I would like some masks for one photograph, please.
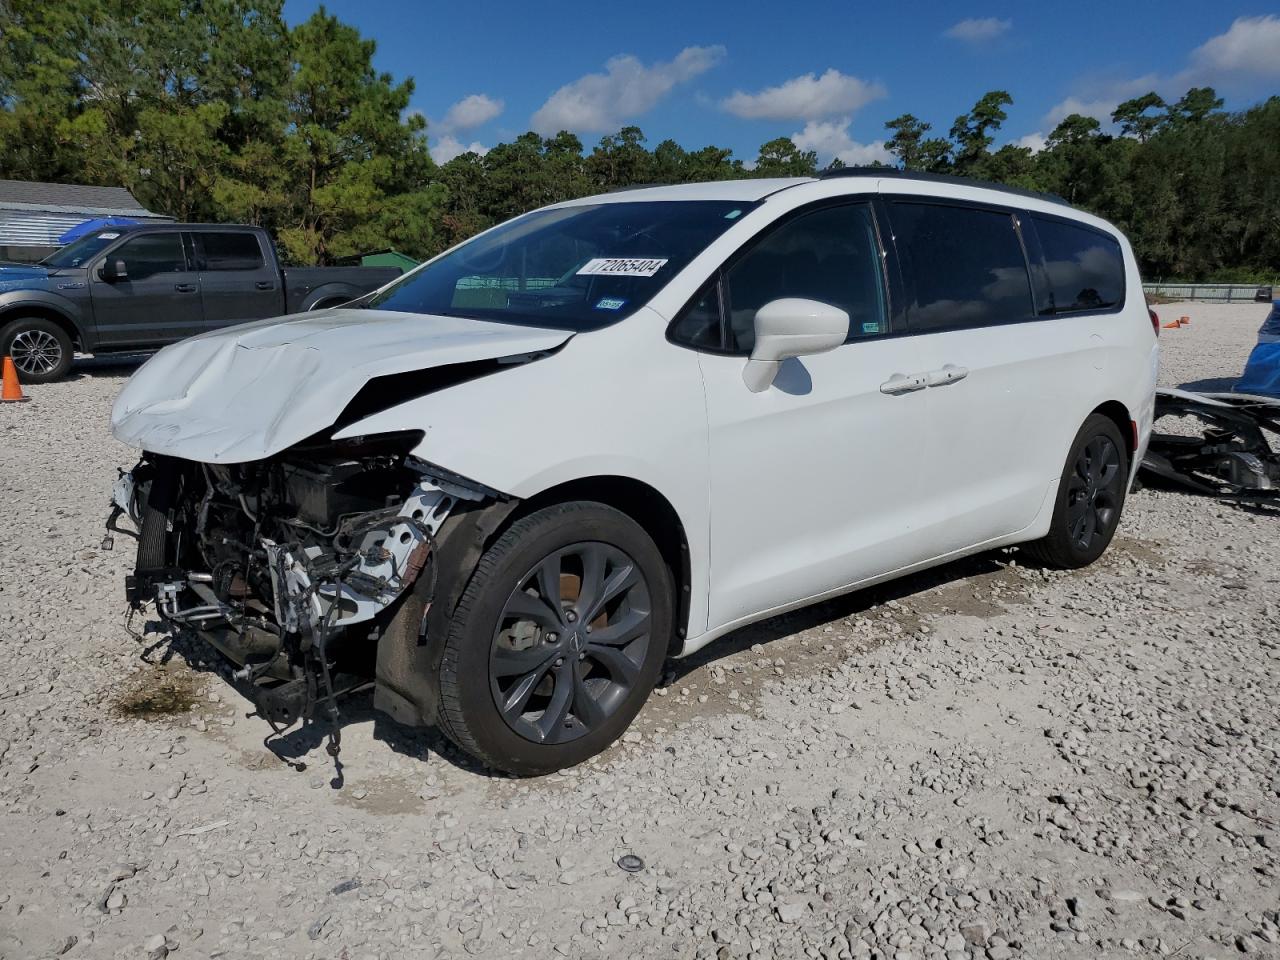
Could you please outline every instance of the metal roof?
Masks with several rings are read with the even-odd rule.
[[[56,247],[60,237],[71,228],[88,220],[109,217],[121,217],[153,222],[166,221],[171,218],[147,211],[125,188],[8,180],[0,180],[0,245],[15,246]]]
[[[0,180],[0,209],[19,211],[38,211],[51,213],[152,217],[157,216],[144,208],[126,188],[7,180]]]

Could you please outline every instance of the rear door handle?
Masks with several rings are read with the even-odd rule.
[[[924,389],[928,384],[927,376],[923,374],[904,375],[896,372],[886,381],[880,385],[880,392],[889,395],[898,395]]]
[[[928,386],[941,386],[961,380],[968,376],[969,372],[967,368],[948,363],[942,367],[927,373]]]
[[[263,291],[272,290],[275,288],[274,283],[269,281],[257,281],[255,284],[256,289]]]
[[[196,292],[198,288],[195,284],[184,283],[175,284],[175,291],[181,293],[192,293]]]

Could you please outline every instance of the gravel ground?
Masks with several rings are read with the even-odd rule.
[[[585,767],[536,781],[511,781],[472,767],[436,735],[395,726],[357,699],[346,708],[340,774],[310,730],[276,745],[306,769],[291,768],[262,747],[266,728],[197,644],[165,645],[144,617],[127,624],[121,590],[132,543],[107,554],[98,547],[113,469],[135,459],[107,433],[108,408],[130,369],[97,364],[70,382],[28,389],[34,403],[0,408],[0,504],[9,520],[0,539],[0,641],[8,663],[0,690],[0,957],[289,957],[578,956],[983,958],[1280,956],[1280,745],[1278,520],[1176,493],[1144,490],[1131,498],[1115,545],[1095,568],[1069,574],[1022,568],[1012,551],[983,556],[743,630],[670,671],[626,741]],[[1164,334],[1166,381],[1228,384],[1239,372],[1267,307],[1162,306],[1161,317],[1190,315],[1191,326]],[[615,862],[629,852],[645,861],[640,872],[626,873]]]

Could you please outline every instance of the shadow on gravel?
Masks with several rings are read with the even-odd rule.
[[[1238,379],[1237,377],[1220,377],[1218,378],[1206,378],[1181,384],[1178,389],[1190,392],[1228,392],[1232,391]]]
[[[142,354],[128,354],[87,357],[76,357],[71,369],[64,382],[79,380],[98,375],[112,376],[129,375],[151,356],[151,352]]]
[[[1004,573],[1010,553],[999,551],[967,558],[782,615],[734,631],[688,658],[670,661],[666,668],[670,683],[758,644],[764,644],[939,587],[969,583]],[[483,766],[458,749],[436,729],[404,726],[372,708],[372,692],[367,689],[342,697],[336,730],[367,723],[373,724],[373,738],[403,756],[425,761],[433,755],[470,774],[504,780],[510,775]],[[190,630],[170,634],[159,620],[149,619],[134,636],[143,646],[139,656],[146,662],[162,669],[178,657],[192,672],[213,674],[251,703],[249,685],[233,679],[228,661]],[[264,747],[285,764],[300,772],[308,770],[306,758],[325,745],[336,726],[322,716],[276,734],[255,711],[244,716],[261,719]],[[186,712],[194,698],[170,709],[180,698],[165,693],[175,674],[159,670],[116,699],[119,712],[133,717],[163,721],[170,715]],[[951,609],[982,615],[987,612],[979,606],[966,610],[965,605],[978,603],[957,593],[940,601]],[[331,756],[334,774],[329,786],[339,790],[346,784],[339,759]]]
[[[735,630],[687,658],[671,661],[668,667],[673,683],[713,662],[739,653],[755,644],[765,645],[780,639],[864,612],[894,600],[902,600],[935,588],[1003,572],[1011,555],[1002,550],[968,557],[797,610]]]

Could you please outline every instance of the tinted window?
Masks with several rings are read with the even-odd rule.
[[[125,263],[130,281],[140,280],[159,274],[185,271],[187,267],[180,235],[176,233],[140,235],[109,255],[111,260],[121,260]]]
[[[515,219],[473,239],[397,281],[363,304],[369,308],[547,326],[580,331],[598,328],[618,320],[644,305],[703,249],[753,207],[750,203],[723,201],[619,201],[539,210]]]
[[[1125,285],[1124,265],[1120,245],[1114,238],[1093,230],[1061,221],[1033,217],[1044,255],[1051,300],[1046,313],[1059,313],[1075,311],[1101,310],[1121,305],[1124,299]]]
[[[1027,319],[1033,316],[1030,281],[1021,243],[1011,214],[966,207],[897,202],[892,205],[892,218],[897,250],[911,291],[908,322],[916,331],[989,325]]]
[[[730,348],[749,353],[754,344],[754,320],[757,309],[778,298],[795,297],[815,300],[844,309],[850,316],[850,339],[888,332],[880,252],[869,205],[849,204],[811,212],[776,228],[750,250],[727,271],[727,308]]]
[[[202,250],[202,269],[211,271],[226,270],[255,270],[261,268],[264,262],[258,239],[253,233],[196,233],[196,239]]]
[[[722,349],[720,293],[720,286],[718,282],[713,282],[685,309],[672,326],[670,333],[673,340],[696,348]]]

